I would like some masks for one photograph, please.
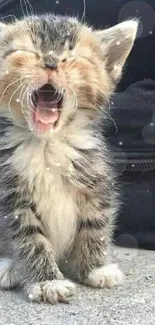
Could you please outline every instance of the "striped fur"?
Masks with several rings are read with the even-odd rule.
[[[58,301],[66,302],[74,290],[74,286],[71,282],[64,279],[64,274],[84,284],[100,287],[118,285],[122,276],[117,266],[106,266],[109,259],[107,255],[112,236],[115,217],[118,208],[117,189],[114,185],[115,177],[108,148],[100,126],[100,118],[99,105],[105,104],[104,94],[108,98],[119,76],[111,65],[111,60],[118,62],[120,71],[132,46],[137,26],[135,22],[127,22],[118,27],[111,30],[109,36],[106,30],[106,41],[102,39],[105,34],[95,32],[73,19],[53,16],[42,16],[40,17],[31,17],[8,26],[3,26],[0,37],[1,43],[0,56],[2,68],[0,74],[1,83],[0,91],[4,98],[0,103],[0,184],[0,230],[1,248],[5,257],[9,258],[8,262],[0,270],[0,286],[4,288],[10,288],[16,285],[24,286],[26,292],[30,300],[54,303]],[[32,74],[32,63],[36,68],[36,61],[32,62],[33,57],[29,58],[29,54],[25,54],[19,59],[14,52],[10,54],[10,47],[17,45],[17,39],[21,45],[25,41],[31,50],[48,51],[50,43],[60,61],[65,52],[63,40],[69,31],[70,41],[77,53],[84,53],[87,61],[78,61],[74,67],[68,66],[68,79],[73,86],[78,102],[77,108],[70,104],[63,107],[58,126],[53,133],[40,134],[32,130],[29,107],[24,101],[24,115],[19,104],[13,99],[11,111],[7,108],[10,98],[17,86],[13,78],[11,86],[4,71],[4,63],[7,67],[10,80],[15,73],[21,79],[23,73]],[[115,43],[121,36],[125,39],[118,59],[118,54],[114,49]],[[25,31],[25,35],[19,33],[20,29]],[[106,111],[101,113],[106,117]]]

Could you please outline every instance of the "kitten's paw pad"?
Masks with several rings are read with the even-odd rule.
[[[86,279],[86,284],[93,287],[100,288],[106,287],[111,288],[115,286],[117,286],[123,282],[123,278],[124,278],[123,274],[118,267],[117,264],[109,264],[109,265],[98,268],[95,269],[90,272],[87,281]]]
[[[18,283],[17,284],[17,279],[15,279],[14,274],[12,267],[12,261],[8,259],[1,259],[0,262],[0,287],[3,289],[10,289],[16,287]]]
[[[69,302],[69,298],[74,294],[76,288],[75,284],[68,280],[54,280],[50,281],[46,281],[34,284],[27,287],[27,296],[30,301],[41,302],[41,301],[46,302],[53,304],[55,304],[58,302],[62,302],[67,303]]]

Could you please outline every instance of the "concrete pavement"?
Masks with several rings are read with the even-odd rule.
[[[69,305],[59,304],[54,306],[42,304],[27,303],[21,293],[13,292],[0,292],[0,325],[85,325],[118,325],[155,325],[155,251],[146,251],[133,249],[116,248],[115,250],[115,254],[118,258],[123,270],[125,271],[126,277],[125,283],[121,287],[113,289],[107,289],[99,290],[78,286],[76,294],[71,300]]]

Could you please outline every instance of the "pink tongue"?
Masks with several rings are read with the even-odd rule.
[[[57,121],[59,116],[58,111],[58,107],[56,102],[47,102],[47,103],[41,100],[39,100],[37,106],[35,113],[35,120],[40,123],[48,125],[49,124],[53,124]]]
[[[37,122],[41,122],[43,124],[54,124],[58,119],[58,111],[57,108],[55,112],[50,112],[50,115],[48,111],[48,114],[44,115],[37,109],[35,112],[35,118]]]

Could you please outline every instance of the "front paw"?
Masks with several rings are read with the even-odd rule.
[[[27,286],[26,290],[26,294],[28,298],[30,301],[41,302],[41,301],[50,303],[51,304],[55,304],[58,302],[68,303],[69,302],[69,298],[74,294],[75,288],[75,284],[68,280],[53,280],[51,281],[46,281],[40,282]]]
[[[118,267],[117,264],[111,264],[98,268],[95,269],[90,272],[87,279],[86,278],[85,284],[96,288],[101,288],[106,287],[111,288],[115,286],[117,286],[123,282],[123,278],[124,278],[123,274]]]

